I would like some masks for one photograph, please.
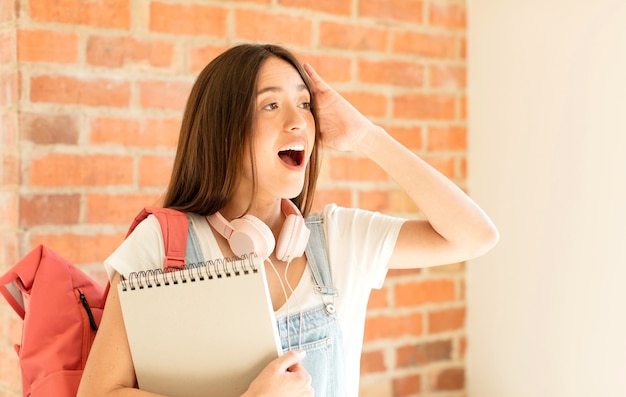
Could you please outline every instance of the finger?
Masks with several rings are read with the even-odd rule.
[[[299,362],[294,364],[288,368],[287,369],[288,372],[293,372],[291,373],[300,372],[306,372],[306,371],[303,365]]]
[[[315,70],[310,64],[305,62],[303,66],[305,70],[309,76],[315,87],[322,92],[327,90],[329,87],[328,85]]]
[[[302,361],[306,355],[306,351],[289,351],[282,356],[275,360],[275,363],[278,367],[279,372],[285,372],[289,370],[293,367],[298,365]]]
[[[288,368],[288,371],[290,376],[294,376],[301,380],[304,384],[309,385],[311,385],[312,379],[311,375],[308,372],[301,363],[297,363]]]

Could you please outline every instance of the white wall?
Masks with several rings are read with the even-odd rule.
[[[469,192],[493,218],[501,233],[501,242],[490,254],[471,262],[468,268],[468,384],[470,397],[557,397],[626,396],[626,0],[469,0]]]

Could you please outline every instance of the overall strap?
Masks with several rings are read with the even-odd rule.
[[[326,241],[323,229],[323,223],[318,213],[307,216],[305,222],[311,231],[308,243],[305,250],[314,280],[316,291],[324,295],[335,297],[339,294],[335,288],[332,279],[332,275],[328,259],[326,245]]]
[[[204,262],[204,257],[201,250],[199,240],[192,223],[191,219],[189,219],[188,226],[187,240],[185,256],[185,260],[187,265],[194,264],[199,264]]]

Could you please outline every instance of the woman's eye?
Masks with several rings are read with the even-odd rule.
[[[268,110],[273,110],[277,108],[278,108],[278,104],[275,102],[273,102],[263,107],[263,109]]]
[[[300,104],[300,107],[307,110],[311,110],[312,106],[311,107],[311,102],[304,102]]]

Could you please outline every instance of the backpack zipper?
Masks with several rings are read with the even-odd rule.
[[[79,297],[86,312],[89,320],[90,326],[92,330],[97,331],[98,327],[95,320],[92,312],[85,295],[79,290]]]

